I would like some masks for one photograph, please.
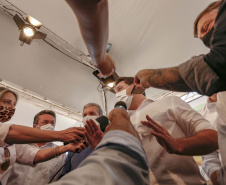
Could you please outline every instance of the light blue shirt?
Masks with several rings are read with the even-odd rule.
[[[98,185],[102,184],[103,185],[149,185],[149,173],[146,155],[141,143],[137,138],[126,132],[119,130],[114,130],[106,133],[102,140],[98,145],[92,154],[87,157],[78,167],[76,170],[74,170],[67,174],[58,181],[53,183],[55,185],[63,184],[72,185],[83,185],[87,184]]]

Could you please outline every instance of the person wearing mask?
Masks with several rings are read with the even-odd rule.
[[[131,122],[137,131],[141,139],[142,143],[147,155],[150,174],[150,184],[165,184],[176,185],[187,184],[194,185],[206,183],[200,173],[198,165],[195,162],[192,156],[195,155],[202,155],[210,153],[214,151],[218,148],[217,139],[217,132],[212,128],[211,124],[185,102],[178,97],[171,96],[155,101],[148,99],[142,94],[135,94],[131,95],[131,90],[134,86],[133,83],[134,79],[131,77],[120,77],[116,82],[115,88],[117,101],[122,101],[126,103]]]
[[[217,125],[219,149],[222,157],[222,169],[218,173],[218,182],[225,185],[226,179],[226,147],[225,143],[226,135],[226,75],[226,26],[225,22],[226,16],[226,0],[220,0],[212,3],[200,13],[194,23],[194,36],[202,40],[206,47],[210,48],[210,52],[204,55],[194,57],[186,62],[179,65],[179,66],[162,69],[145,69],[138,72],[135,76],[135,82],[137,87],[147,88],[152,87],[175,91],[180,91],[187,92],[194,91],[209,96],[215,93],[218,93],[218,101],[216,110],[217,110],[219,116],[219,120]]]
[[[210,154],[204,155],[202,156],[201,173],[204,177],[205,173],[210,180],[211,178],[211,180],[214,185],[218,185],[217,172],[217,171],[221,169],[221,156],[219,152],[219,150],[217,150]],[[206,103],[199,111],[199,113],[206,119],[210,121],[210,122],[214,127],[217,131],[217,123],[219,119],[217,118],[219,117],[218,113],[216,109],[217,101],[217,93],[216,93],[209,97],[208,98]]]
[[[26,165],[19,164],[15,164],[13,167],[7,183],[7,185],[22,185],[20,184],[27,185],[37,184],[41,185],[48,184],[51,179],[54,175],[61,167],[63,165],[64,159],[64,154],[62,154],[57,157],[45,162],[37,164],[35,167],[31,167]],[[42,110],[42,111],[36,114],[34,118],[33,125],[34,128],[44,130],[55,130],[56,119],[56,115],[54,111],[50,110]],[[58,146],[52,142],[48,142],[46,143],[35,143],[29,144],[32,148],[36,149],[53,148]],[[58,175],[53,179],[57,179]],[[20,147],[20,145],[17,146]]]
[[[92,145],[89,145],[88,147],[83,150],[79,153],[75,153],[74,156],[72,151],[68,153],[66,161],[70,160],[70,162],[66,164],[66,165],[63,170],[61,175],[60,178],[71,171],[77,168],[81,162],[85,159],[93,152],[94,148],[92,148]],[[94,120],[103,115],[103,111],[99,104],[93,103],[89,103],[84,106],[82,115],[83,117],[83,124],[85,125],[87,120],[91,119],[95,119]],[[103,133],[104,132],[107,125],[99,125],[99,126]],[[73,156],[71,159],[72,154]]]
[[[222,0],[213,2],[199,14],[194,23],[194,36],[202,41],[206,47],[210,48],[210,52],[206,54],[193,57],[186,62],[179,65],[179,66],[161,69],[145,69],[138,72],[135,76],[134,80],[137,85],[146,89],[147,88],[152,87],[164,89],[174,91],[186,92],[195,91],[201,94],[210,96],[214,93],[226,90],[226,72],[225,74],[226,66],[226,38],[225,34],[226,30],[225,20],[226,16],[226,0]]]
[[[84,128],[72,128],[61,131],[39,130],[41,129],[32,128],[24,126],[16,125],[8,123],[4,123],[11,119],[15,112],[15,108],[18,98],[17,94],[9,89],[4,87],[0,87],[0,181],[2,185],[6,184],[12,168],[15,163],[23,164],[25,165],[34,166],[38,163],[46,161],[55,157],[67,151],[75,151],[76,149],[83,150],[86,146],[79,141],[84,140]],[[49,142],[52,141],[61,141],[71,143],[65,146],[59,146],[52,148],[38,149],[40,148],[34,148],[29,145],[22,143],[34,143]],[[14,145],[16,144],[22,144],[20,145]]]
[[[98,185],[102,184],[111,185],[149,185],[149,174],[147,162],[147,158],[138,135],[136,131],[132,125],[127,111],[121,108],[115,108],[110,112],[108,117],[110,124],[107,131],[104,135],[100,143],[96,147],[94,151],[74,170],[62,177],[59,181],[52,183],[54,185],[61,185],[65,184],[70,185]],[[96,140],[98,140],[100,135],[103,135],[99,128],[93,120],[94,119],[90,119],[86,121],[85,129],[86,128],[85,134],[87,137],[89,143],[93,146],[96,145],[91,142],[96,143]]]

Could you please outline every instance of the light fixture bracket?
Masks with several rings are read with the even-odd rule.
[[[108,84],[113,82],[113,83],[120,77],[116,74],[118,73],[115,73],[110,76],[106,78],[102,78],[97,75],[101,72],[97,71],[99,70],[95,70],[93,73],[93,75],[101,81],[110,92],[115,93],[114,86],[116,85],[113,85],[113,87],[109,87]]]

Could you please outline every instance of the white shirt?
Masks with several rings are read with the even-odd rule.
[[[203,155],[202,158],[203,161],[202,162],[201,174],[205,177],[205,175],[202,171],[202,170],[206,173],[209,178],[213,172],[220,169],[221,167],[221,157],[219,151],[219,150],[216,151],[207,155]],[[217,102],[211,102],[208,97],[207,102],[199,111],[200,114],[211,123],[214,128],[216,129],[219,115],[216,110],[216,106]]]
[[[8,180],[7,185],[41,185],[48,184],[51,179],[55,174],[62,166],[64,163],[64,155],[60,155],[58,158],[54,158],[48,161],[37,164],[35,167],[26,166],[26,165],[15,164],[12,170]],[[58,146],[53,143],[49,142],[50,143],[47,143],[43,146],[39,148],[36,144],[30,144],[31,148],[37,149],[52,148]],[[57,180],[58,176],[62,173],[60,171],[56,176],[53,181]]]
[[[0,124],[0,165],[5,161],[4,152],[4,148],[8,148],[10,152],[10,165],[6,171],[4,171],[0,170],[0,180],[2,184],[2,185],[6,185],[6,184],[12,168],[15,163],[16,162],[22,164],[33,166],[33,161],[36,154],[39,150],[40,149],[35,149],[29,146],[30,145],[23,144],[18,147],[17,147],[14,145],[9,145],[5,143],[5,139],[8,133],[9,129],[13,124],[1,123]]]
[[[217,174],[218,181],[220,185],[225,185],[226,179],[226,142],[226,105],[226,91],[222,92],[218,92],[217,97],[217,102],[218,100],[217,107],[218,108],[216,108],[219,115],[219,120],[217,124],[218,134],[218,140],[219,148],[222,159],[222,166],[221,170],[218,171]]]
[[[150,171],[150,184],[155,185],[160,184],[175,185],[182,185],[186,184],[193,185],[203,184],[206,182],[201,175],[198,166],[192,156],[185,156],[170,154],[157,142],[155,137],[151,134],[149,128],[141,124],[141,121],[146,121],[146,115],[148,115],[155,121],[162,126],[164,126],[174,138],[181,138],[190,137],[201,131],[205,129],[212,129],[211,124],[206,120],[198,113],[194,110],[186,103],[178,97],[170,97],[170,96],[154,102],[149,99],[144,100],[138,109],[134,111],[129,111],[131,121],[134,126],[140,135],[142,140],[143,146],[147,154]]]

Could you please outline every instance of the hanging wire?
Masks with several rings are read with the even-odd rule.
[[[98,79],[99,83],[99,84],[97,88],[97,91],[102,92],[103,92],[104,89],[103,88],[104,84],[99,80]]]
[[[46,39],[42,40],[52,47],[66,56],[75,61],[88,67],[92,69],[93,71],[94,69],[93,68],[86,64],[74,58],[62,51],[52,44],[46,40],[44,40]]]
[[[8,10],[18,13],[24,21],[25,21],[25,20],[22,14],[18,11],[8,8],[5,6],[0,4],[0,5],[3,9],[7,9],[4,11]],[[8,12],[11,16],[15,16],[14,15],[7,11],[7,14]]]

